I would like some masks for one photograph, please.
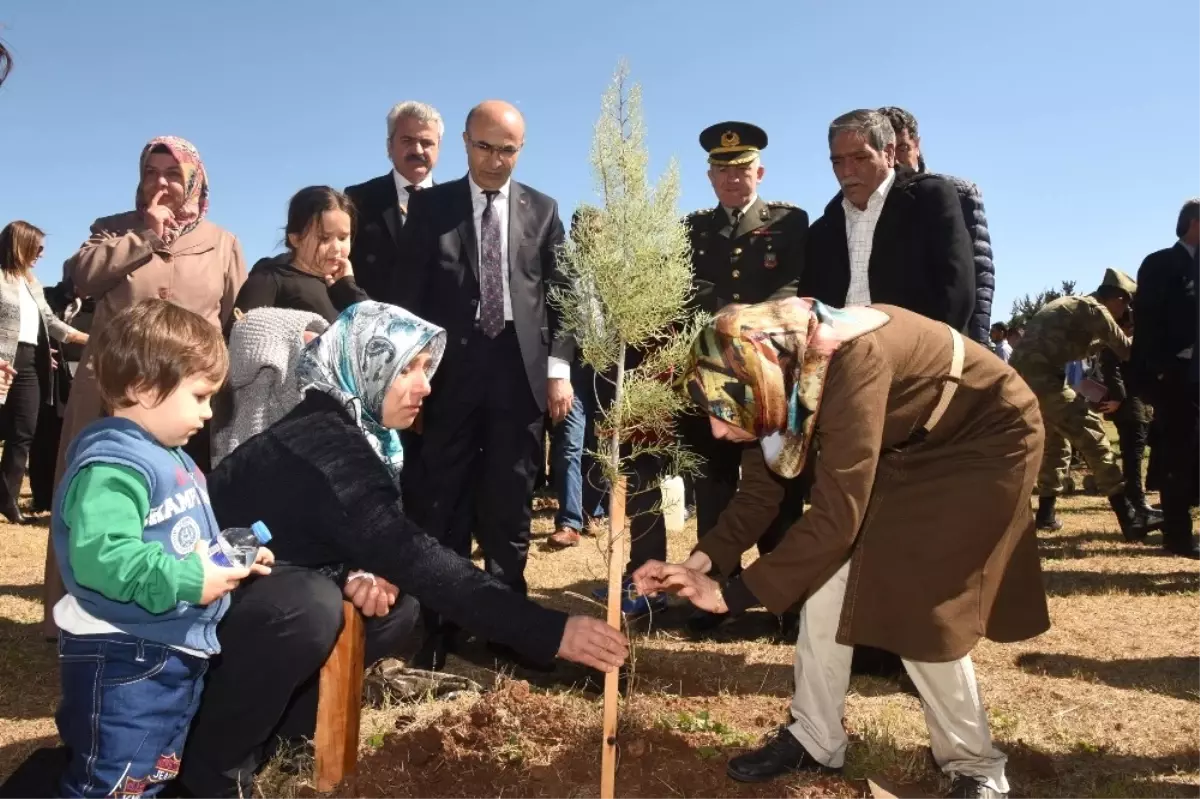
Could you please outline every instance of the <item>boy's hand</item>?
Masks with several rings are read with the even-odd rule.
[[[207,605],[219,599],[237,587],[241,580],[251,574],[251,569],[242,567],[225,567],[218,565],[211,560],[208,553],[209,542],[201,540],[196,543],[195,551],[201,561],[203,572],[203,583],[200,604]]]

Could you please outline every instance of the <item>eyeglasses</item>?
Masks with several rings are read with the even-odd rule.
[[[473,148],[479,152],[486,155],[495,155],[504,160],[510,160],[518,154],[521,148],[517,146],[500,146],[482,141],[478,141],[468,137],[468,141]]]

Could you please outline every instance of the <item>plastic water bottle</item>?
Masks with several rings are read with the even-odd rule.
[[[248,528],[231,528],[221,531],[211,544],[208,553],[211,560],[219,566],[235,568],[247,568],[255,562],[258,548],[268,543],[272,537],[270,531],[263,522],[257,521]]]

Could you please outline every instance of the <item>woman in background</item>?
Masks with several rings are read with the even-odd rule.
[[[262,307],[282,308],[315,313],[332,323],[345,307],[369,298],[356,284],[349,256],[355,224],[355,209],[350,199],[343,193],[328,186],[311,186],[300,190],[290,201],[285,232],[286,253],[257,261],[237,297],[236,306],[241,312]]]
[[[29,223],[18,220],[7,225],[0,233],[0,359],[11,363],[17,374],[0,410],[0,429],[5,433],[5,446],[0,462],[0,511],[11,523],[20,524],[26,521],[17,504],[37,423],[41,394],[41,382],[34,362],[39,332],[43,326],[52,338],[69,343],[86,343],[88,337],[57,318],[47,305],[42,287],[31,270],[43,252],[44,232]]]
[[[246,277],[241,245],[233,234],[205,219],[209,206],[209,184],[201,157],[192,143],[175,136],[153,138],[141,151],[135,209],[99,219],[92,225],[90,237],[64,265],[64,278],[72,282],[78,295],[95,299],[96,307],[92,332],[101,332],[116,313],[147,298],[162,298],[198,314],[217,327],[227,330],[237,293]],[[64,452],[79,431],[101,415],[101,405],[87,347],[72,387],[63,425],[56,480],[62,475]],[[63,594],[52,551],[48,551],[45,580],[45,635],[57,636],[49,611]],[[207,429],[193,437],[185,449],[203,472],[209,469],[209,435]]]

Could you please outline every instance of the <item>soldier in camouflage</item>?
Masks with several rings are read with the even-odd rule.
[[[1022,376],[1038,398],[1046,433],[1043,459],[1037,482],[1039,501],[1037,521],[1040,530],[1058,530],[1062,525],[1055,517],[1055,501],[1062,488],[1072,448],[1080,453],[1092,472],[1099,492],[1107,496],[1127,540],[1140,540],[1162,520],[1128,501],[1121,469],[1117,466],[1100,417],[1089,405],[1087,400],[1066,384],[1065,369],[1069,362],[1086,358],[1107,346],[1121,359],[1128,359],[1131,342],[1117,322],[1129,312],[1137,284],[1122,272],[1108,268],[1100,287],[1090,295],[1062,297],[1047,304],[1028,321],[1024,337],[1014,350],[1009,364]]]
[[[797,283],[804,265],[804,251],[809,222],[807,212],[789,203],[764,201],[757,192],[765,172],[760,156],[768,141],[766,132],[753,124],[731,121],[710,126],[699,135],[700,144],[708,154],[708,175],[719,203],[715,207],[694,212],[685,218],[692,248],[695,300],[699,307],[713,314],[732,303],[751,304],[795,296]],[[699,537],[709,531],[737,490],[743,445],[713,439],[707,417],[689,416],[681,420],[680,431],[688,446],[705,460],[696,483],[696,512]],[[789,488],[778,517],[759,540],[759,552],[768,552],[803,512],[804,486],[798,481],[788,481]],[[720,623],[721,619],[699,611],[689,622],[691,632],[702,633]],[[795,639],[792,617],[783,620],[785,635]]]

